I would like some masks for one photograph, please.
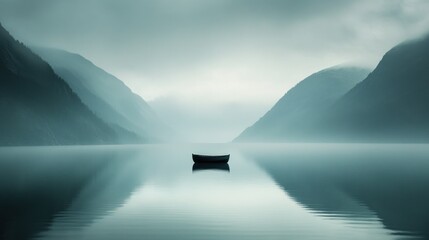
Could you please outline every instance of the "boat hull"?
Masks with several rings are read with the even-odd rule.
[[[227,163],[229,160],[229,154],[227,155],[206,155],[192,154],[193,161],[196,163]]]

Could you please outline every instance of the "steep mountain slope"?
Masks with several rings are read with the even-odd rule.
[[[88,60],[77,54],[71,53],[61,50],[45,48],[38,48],[34,47],[33,50],[37,53],[53,67],[54,71],[66,81],[82,100],[95,114],[107,122],[118,125],[138,134],[139,136],[148,141],[161,141],[166,139],[172,132],[168,127],[164,125],[147,103],[139,96],[133,93],[122,81],[98,67]]]
[[[422,38],[400,44],[387,52],[373,72],[368,75],[364,80],[347,92],[347,88],[335,89],[336,95],[327,102],[318,94],[333,94],[321,86],[313,85],[309,88],[300,87],[301,84],[287,93],[272,110],[257,123],[239,136],[238,140],[275,141],[287,141],[374,142],[429,142],[429,35]],[[348,79],[345,74],[342,79]],[[309,105],[303,104],[307,100]],[[302,82],[307,82],[308,78]],[[302,98],[297,98],[296,94]]]
[[[363,81],[340,99],[322,118],[315,126],[320,129],[324,129],[323,135],[334,140],[375,141],[393,141],[398,142],[409,141],[416,142],[429,140],[429,35],[427,37],[398,45],[386,53],[374,71]]]
[[[274,107],[252,126],[246,129],[235,141],[280,141],[288,139],[300,139],[306,135],[306,130],[300,128],[328,109],[332,104],[367,76],[370,71],[366,69],[353,67],[332,67],[313,74],[303,80],[285,94],[274,106]]]
[[[21,43],[17,42],[0,24],[0,110],[1,114],[0,123],[0,145],[41,145],[64,144],[90,144],[111,143],[119,141],[118,133],[98,118],[82,103],[78,97],[64,81],[56,75],[50,66]]]

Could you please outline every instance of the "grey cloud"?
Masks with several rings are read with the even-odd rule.
[[[20,38],[25,41],[41,45],[52,45],[63,48],[82,49],[86,52],[96,51],[100,55],[105,51],[112,51],[117,57],[146,59],[144,67],[149,72],[162,62],[170,67],[177,66],[189,61],[195,61],[215,55],[219,50],[216,46],[236,41],[251,41],[253,37],[260,35],[261,28],[258,22],[277,22],[283,25],[312,18],[319,15],[333,12],[353,3],[349,1],[332,0],[328,1],[313,1],[309,0],[301,1],[279,0],[261,1],[255,0],[217,1],[213,0],[205,1],[186,0],[176,1],[142,1],[128,0],[124,1],[92,0],[87,1],[81,0],[70,1],[62,0],[43,0],[39,1],[17,0],[0,0],[3,5],[1,9],[2,20]],[[137,56],[127,51],[131,45],[138,49]],[[141,67],[141,62],[132,60],[138,64],[132,68]]]

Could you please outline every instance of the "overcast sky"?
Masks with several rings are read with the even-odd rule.
[[[148,101],[164,120],[195,142],[216,142],[229,141],[262,116],[289,89],[305,77],[321,69],[340,64],[362,64],[373,66],[380,60],[384,53],[399,42],[424,34],[429,30],[429,0],[360,0],[356,1],[338,0],[173,0],[120,0],[0,0],[0,21],[16,38],[27,44],[53,47],[79,53],[125,82],[135,92]]]

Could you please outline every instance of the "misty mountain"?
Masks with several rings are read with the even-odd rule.
[[[321,81],[319,85],[311,82],[310,79],[329,73],[323,71],[310,76],[288,92],[264,117],[237,138],[242,141],[291,141],[370,142],[427,142],[429,138],[429,110],[428,106],[429,98],[429,36],[400,44],[387,52],[374,70],[364,80],[348,91],[357,80],[367,74],[363,71],[355,75],[342,74],[331,87]],[[342,85],[343,81],[347,81],[350,85]]]
[[[81,101],[68,85],[61,78],[57,76],[49,65],[25,46],[16,40],[0,25],[0,110],[1,114],[0,123],[0,145],[48,145],[71,144],[92,144],[113,143],[119,141],[119,137],[137,138],[131,134],[119,128],[114,129],[94,115]]]
[[[172,130],[162,123],[155,113],[145,101],[141,97],[134,93],[120,80],[114,76],[108,73],[80,55],[57,49],[34,47],[32,49],[51,65],[56,73],[68,83],[72,89],[81,99],[95,114],[106,122],[120,126],[139,135],[139,136],[147,141],[157,141],[164,140],[172,135]]]
[[[314,128],[323,129],[321,135],[334,140],[369,141],[410,142],[429,141],[429,135],[429,36],[403,43],[395,47],[386,53],[373,72],[363,81],[345,95],[322,117],[320,123],[314,124]]]
[[[299,127],[303,127],[328,109],[339,99],[359,82],[363,80],[371,70],[354,67],[333,67],[315,73],[300,82],[286,93],[266,114],[253,125],[245,130],[235,141],[280,141],[288,139],[301,139],[305,130]]]

